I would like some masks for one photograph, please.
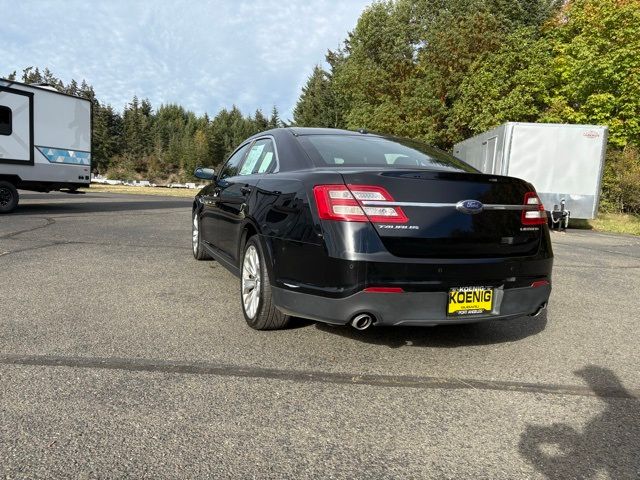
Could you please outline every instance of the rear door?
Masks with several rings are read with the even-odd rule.
[[[241,165],[250,147],[250,143],[247,143],[236,150],[227,160],[217,175],[214,181],[203,193],[202,199],[203,203],[201,222],[204,235],[203,238],[206,242],[218,248],[220,243],[220,232],[221,214],[218,204],[222,190],[228,183],[228,179],[235,177],[238,173]]]
[[[269,138],[263,138],[253,142],[235,174],[220,179],[217,183],[219,194],[214,211],[215,225],[217,230],[216,245],[219,249],[233,260],[237,262],[240,233],[246,214],[246,210],[250,195],[254,194],[255,188],[262,175],[268,171],[276,163],[274,142]]]
[[[0,163],[33,164],[33,93],[23,91],[6,87],[0,86]]]

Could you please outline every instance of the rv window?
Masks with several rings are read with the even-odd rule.
[[[12,112],[10,108],[5,106],[0,106],[0,135],[12,135]]]

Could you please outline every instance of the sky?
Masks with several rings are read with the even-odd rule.
[[[246,1],[84,0],[0,0],[0,15],[3,19],[0,31],[0,78],[29,66],[47,67],[64,82],[86,79],[94,88],[99,99],[121,110],[134,95],[149,99],[155,107],[163,103],[177,103],[199,114],[215,115],[221,108],[236,105],[247,115],[259,108],[267,115],[276,104],[284,120],[289,120],[302,87],[315,64],[323,64],[327,49],[336,49],[354,27],[361,12],[372,0],[274,0]]]

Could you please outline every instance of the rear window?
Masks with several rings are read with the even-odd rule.
[[[378,137],[361,134],[359,135],[305,135],[298,137],[301,144],[317,167],[350,168],[359,167],[394,168],[422,168],[434,170],[477,172],[477,170],[453,156],[435,148],[416,141],[405,139]]]

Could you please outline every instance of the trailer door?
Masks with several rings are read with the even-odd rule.
[[[516,124],[513,133],[509,170],[509,175],[524,179],[534,185],[547,210],[553,210],[554,205],[560,205],[563,198],[566,202],[566,208],[571,211],[572,218],[588,219],[595,217],[600,193],[600,184],[607,139],[607,129],[600,126],[544,124]]]
[[[483,165],[482,172],[490,174],[502,174],[496,167],[496,156],[497,136],[489,138],[486,142],[483,143]]]
[[[33,93],[0,86],[0,163],[33,164]]]

